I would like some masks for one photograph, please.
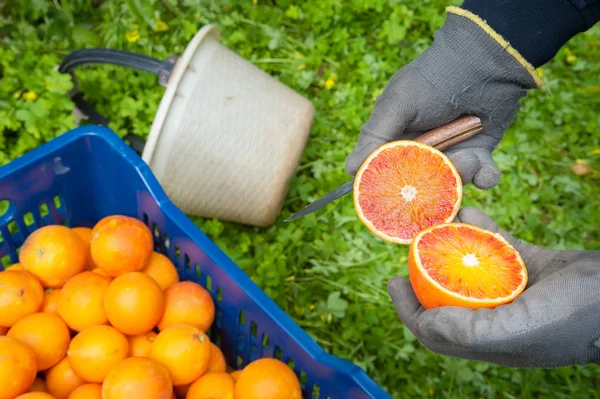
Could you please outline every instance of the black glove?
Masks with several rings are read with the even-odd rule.
[[[399,316],[411,331],[427,348],[436,353],[474,360],[485,361],[511,367],[537,367],[544,368],[593,363],[600,364],[600,251],[559,251],[544,249],[518,241],[503,231],[485,214],[474,208],[465,208],[460,211],[456,221],[475,225],[488,230],[501,233],[520,253],[527,267],[529,277],[527,289],[510,304],[491,309],[474,310],[457,307],[443,307],[426,310],[419,303],[408,280],[400,277],[391,280],[388,289]]]
[[[415,138],[425,131],[438,127],[466,114],[478,116],[482,120],[484,132],[473,138],[451,148],[446,153],[458,169],[464,184],[472,182],[479,188],[485,189],[493,187],[499,183],[501,173],[490,156],[518,111],[520,98],[526,94],[526,90],[542,86],[541,82],[533,68],[475,15],[459,10],[466,16],[449,13],[445,24],[435,35],[434,43],[417,58],[394,75],[377,101],[371,116],[360,133],[358,143],[346,161],[346,171],[353,176],[371,152],[389,141]],[[474,21],[480,21],[484,28]]]

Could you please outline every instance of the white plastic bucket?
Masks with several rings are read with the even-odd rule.
[[[142,156],[174,203],[188,214],[258,226],[266,226],[274,223],[280,214],[292,178],[302,155],[314,119],[314,107],[308,100],[221,44],[218,30],[213,24],[202,28],[191,41],[175,65],[157,112]]]
[[[77,92],[77,81],[73,70],[78,66],[95,63],[112,64],[135,68],[158,75],[158,82],[166,87],[145,145],[136,136],[130,137],[133,148],[143,146],[142,158],[150,167],[172,201],[187,214],[264,227],[275,222],[281,211],[283,202],[307,141],[314,118],[314,107],[308,100],[221,44],[219,31],[213,24],[202,28],[190,42],[181,57],[170,56],[163,61],[143,55],[120,50],[98,48],[77,50],[65,57],[57,69],[63,73],[71,73],[76,86],[71,95],[76,103],[79,114],[98,124],[108,125],[108,120],[92,108]]]

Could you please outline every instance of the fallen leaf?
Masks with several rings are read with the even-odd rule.
[[[571,171],[576,175],[578,176],[582,176],[592,172],[592,168],[591,167],[586,161],[577,159],[575,164],[571,167]]]
[[[599,93],[600,91],[600,86],[590,86],[586,88],[586,92],[587,91],[591,93]]]

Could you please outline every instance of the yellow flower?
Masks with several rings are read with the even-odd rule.
[[[567,55],[566,57],[566,61],[568,64],[572,64],[576,62],[577,58],[570,50],[570,49],[567,48],[566,51]]]
[[[537,68],[536,71],[539,77],[542,78],[544,74],[542,69],[541,68]]]
[[[126,32],[125,37],[128,42],[133,43],[134,43],[141,39],[137,24],[136,26],[135,24],[132,29]]]
[[[325,87],[328,89],[331,89],[335,84],[335,83],[334,79],[330,77],[330,79],[329,77],[325,83]]]
[[[167,31],[168,29],[168,27],[166,23],[160,19],[158,19],[156,20],[156,24],[155,31],[158,32]]]
[[[34,101],[36,100],[38,96],[36,92],[32,91],[27,91],[27,92],[23,94],[23,98],[27,101]]]

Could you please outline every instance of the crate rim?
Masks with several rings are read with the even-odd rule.
[[[136,152],[132,149],[111,129],[103,126],[90,124],[76,127],[71,129],[0,167],[0,180],[24,167],[30,166],[40,159],[50,155],[60,148],[64,147],[85,137],[94,136],[98,137],[106,142],[114,149],[119,151],[124,157],[137,171],[146,182],[149,188],[150,193],[160,208],[171,217],[176,217],[181,228],[193,241],[201,242],[207,255],[216,263],[233,279],[237,282],[244,285],[244,290],[270,317],[278,321],[282,328],[287,331],[306,352],[317,361],[341,373],[345,374],[355,381],[367,394],[376,399],[392,399],[363,369],[350,362],[328,353],[305,331],[246,274],[228,255],[181,211],[168,197],[150,168]]]

